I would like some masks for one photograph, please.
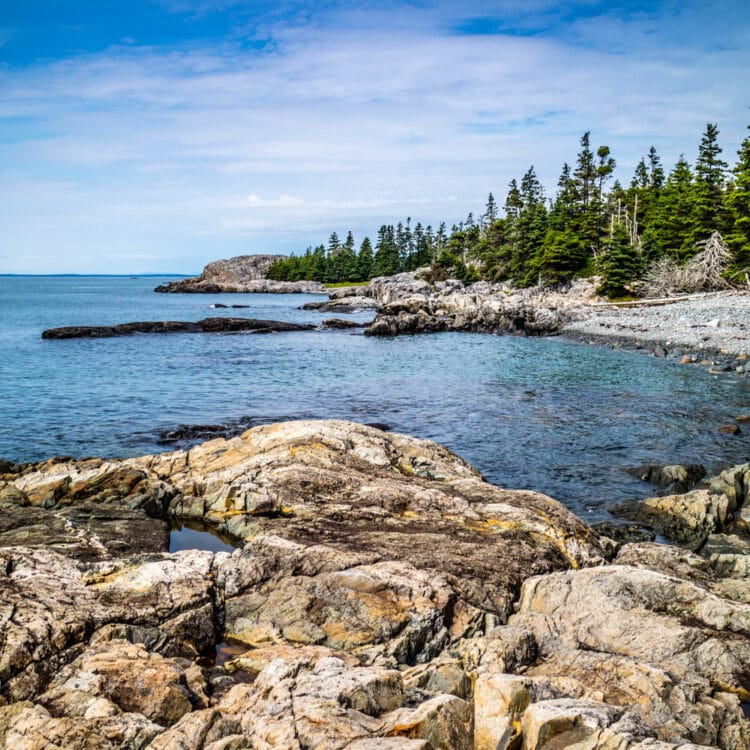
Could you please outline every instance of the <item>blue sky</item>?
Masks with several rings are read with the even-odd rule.
[[[654,144],[669,168],[683,151],[692,163],[705,122],[718,122],[725,158],[732,164],[750,118],[750,4],[741,0],[553,3],[546,0],[483,2],[246,2],[230,0],[139,0],[119,1],[0,0],[0,273],[197,271],[212,259],[244,253],[302,251],[335,231],[374,236],[379,224],[411,217],[424,223],[453,222],[482,211],[489,190],[502,202],[509,181],[533,165],[551,193],[563,162],[574,160],[581,132],[591,129],[593,145],[608,144],[618,162],[617,177],[627,183],[639,158]]]

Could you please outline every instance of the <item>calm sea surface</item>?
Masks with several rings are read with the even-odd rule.
[[[649,494],[653,489],[625,474],[624,466],[642,463],[701,462],[711,470],[750,457],[750,427],[738,436],[720,435],[714,428],[750,409],[750,383],[633,353],[623,353],[556,340],[453,334],[371,339],[350,331],[320,331],[264,335],[222,334],[140,335],[113,339],[48,341],[41,338],[43,329],[66,325],[94,325],[146,320],[198,320],[208,316],[225,315],[317,323],[326,316],[296,308],[318,297],[307,295],[163,295],[151,291],[163,279],[115,277],[0,277],[0,456],[16,461],[40,460],[53,455],[131,456],[166,449],[158,443],[159,432],[184,424],[208,424],[243,418],[253,423],[302,418],[339,418],[388,424],[391,429],[444,443],[479,468],[490,481],[512,488],[532,488],[553,495],[590,521],[608,517],[604,507],[612,501]],[[215,303],[252,305],[251,309],[210,309]],[[346,317],[367,320],[371,313]]]

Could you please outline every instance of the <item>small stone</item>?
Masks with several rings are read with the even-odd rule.
[[[733,435],[740,434],[741,430],[738,424],[727,424],[719,427],[716,431],[723,434]]]
[[[736,421],[742,423],[746,423],[750,422],[750,414],[743,414],[736,417]]]
[[[656,347],[653,352],[654,356],[659,358],[663,358],[667,356],[667,350],[662,347]]]

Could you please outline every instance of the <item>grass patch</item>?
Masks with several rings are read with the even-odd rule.
[[[324,284],[325,288],[335,288],[348,287],[350,286],[355,287],[359,287],[366,286],[370,283],[367,281],[363,281],[361,282],[344,282],[326,283]]]

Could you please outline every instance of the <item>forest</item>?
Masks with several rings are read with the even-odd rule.
[[[750,284],[750,135],[741,144],[736,163],[731,167],[722,157],[717,124],[707,123],[693,166],[682,156],[667,174],[654,147],[640,160],[627,187],[614,177],[616,162],[608,146],[592,147],[590,131],[583,134],[574,166],[563,164],[554,197],[548,199],[532,165],[519,180],[510,181],[502,210],[490,192],[482,216],[470,215],[447,230],[444,222],[437,229],[410,221],[380,226],[374,245],[366,236],[357,248],[351,231],[343,239],[334,231],[327,243],[272,265],[268,278],[291,281],[304,279],[328,282],[364,282],[376,276],[390,275],[431,265],[436,272],[453,275],[468,283],[479,280],[509,281],[519,286],[562,284],[578,276],[601,275],[601,293],[621,298],[640,286],[663,286],[665,291],[681,291],[680,286],[689,286],[687,268],[715,245],[721,260],[721,277],[728,282]]]

